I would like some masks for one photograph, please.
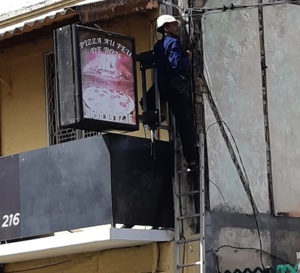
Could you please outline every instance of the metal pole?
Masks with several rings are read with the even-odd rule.
[[[155,108],[157,112],[158,110],[158,122],[157,126],[160,126],[161,124],[161,113],[160,100],[160,96],[158,84],[158,72],[156,67],[154,70],[154,74],[155,80],[154,78],[155,90]]]
[[[174,210],[175,215],[174,220],[174,226],[175,232],[174,237],[174,272],[176,273],[180,273],[180,269],[178,266],[180,262],[180,251],[178,242],[180,241],[180,226],[178,218],[180,214],[179,207],[179,197],[176,196],[178,195],[180,191],[179,186],[178,163],[178,152],[177,154],[178,146],[178,140],[176,136],[176,125],[175,120],[173,115],[171,115],[171,119],[173,123],[173,130],[172,135],[174,143],[174,166],[173,185]]]
[[[200,202],[200,206],[199,210],[200,214],[200,243],[199,247],[200,257],[200,273],[205,273],[206,271],[206,267],[205,258],[206,254],[205,247],[205,172],[204,151],[204,135],[203,131],[201,131],[199,137],[199,159],[200,157],[199,166],[199,174]]]
[[[142,87],[143,103],[143,112],[147,112],[148,108],[147,110],[147,97],[146,78],[146,74],[145,70],[141,64],[140,70],[141,68],[142,82]]]

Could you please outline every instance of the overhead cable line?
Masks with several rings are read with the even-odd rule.
[[[224,5],[219,7],[206,7],[200,8],[194,7],[190,8],[182,7],[170,2],[170,1],[163,0],[159,0],[158,2],[165,5],[175,8],[180,12],[181,12],[181,16],[177,16],[175,17],[192,16],[190,15],[195,16],[219,13],[233,11],[245,10],[249,9],[262,8],[266,7],[282,5],[287,4],[300,4],[300,0],[281,0],[273,2],[266,3],[262,3],[246,5],[236,5],[232,3],[228,5]]]

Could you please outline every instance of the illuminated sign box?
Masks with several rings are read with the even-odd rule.
[[[138,130],[137,99],[135,58],[135,44],[133,38],[114,33],[107,32],[74,24],[72,25],[60,28],[55,31],[55,56],[59,113],[60,126],[99,131],[106,129],[118,129],[131,131]]]

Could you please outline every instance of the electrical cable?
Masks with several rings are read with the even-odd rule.
[[[245,182],[247,182],[249,189],[249,195],[248,195],[252,209],[254,217],[258,235],[260,248],[261,249],[260,253],[260,257],[261,263],[263,268],[265,268],[263,261],[262,252],[263,254],[262,244],[262,240],[259,227],[256,210],[257,210],[254,199],[251,192],[250,186],[250,182],[246,171],[243,162],[238,146],[232,132],[226,122],[224,122],[221,118],[221,113],[214,100],[211,92],[211,88],[207,83],[205,75],[201,72],[200,73],[202,78],[205,84],[206,84],[207,92],[210,96],[209,97],[212,101],[214,105],[216,112],[217,116],[216,118],[218,121],[210,125],[206,130],[206,136],[208,131],[214,124],[218,124],[220,127],[220,123],[224,124],[226,126],[227,130],[230,134],[232,140],[234,144],[240,163],[238,161],[233,163],[240,165],[239,166],[239,169],[241,169],[243,173],[245,178]],[[203,61],[204,59],[203,51],[202,53],[200,49],[199,52],[202,59]],[[208,71],[206,71],[206,68],[204,64],[204,68],[205,70],[207,75],[209,75]],[[231,151],[235,154],[235,150]],[[226,134],[226,131],[223,132]],[[203,62],[205,64],[204,60]],[[221,126],[220,129],[222,129]],[[242,167],[240,167],[241,164]],[[236,154],[235,157],[236,159]]]
[[[249,179],[243,163],[239,149],[235,139],[231,130],[225,121],[221,120],[217,122],[215,122],[211,124],[210,125],[206,131],[206,135],[208,131],[213,125],[220,123],[218,122],[222,122],[225,125],[227,129],[230,134],[231,138],[233,142],[239,158],[244,174],[249,184]]]
[[[221,7],[206,8],[194,9],[191,11],[197,11],[203,14],[204,13],[206,14],[211,11],[218,12],[230,11],[237,10],[252,9],[257,8],[274,6],[286,4],[292,4],[299,3],[299,1],[297,0],[281,0],[267,3],[261,3],[246,5],[235,5],[232,3],[229,5],[228,6],[224,5]]]
[[[251,9],[268,7],[273,6],[275,6],[287,4],[298,4],[300,0],[281,0],[267,3],[263,3],[244,5],[236,5],[232,3],[229,5],[224,5],[219,7],[195,8],[196,7],[191,8],[187,8],[181,7],[175,4],[168,1],[162,0],[157,2],[177,9],[181,14],[182,15],[174,16],[175,17],[179,17],[192,16],[192,17],[205,15],[209,14],[213,14],[227,12],[234,11]]]
[[[226,200],[221,190],[218,185],[209,179],[210,184],[211,183],[217,188],[221,195],[225,203],[226,201]]]
[[[221,119],[215,123],[213,124],[218,124],[221,122],[223,122],[229,132],[233,142],[236,150],[238,154],[239,161],[242,166],[242,168],[240,168],[244,174],[245,179],[247,183],[249,186],[249,195],[250,203],[252,208],[258,234],[260,247],[261,251],[260,252],[260,256],[262,267],[265,268],[263,261],[262,252],[263,251],[262,246],[262,241],[261,237],[260,230],[256,213],[256,207],[255,202],[250,189],[250,185],[248,176],[246,171],[242,159],[238,146],[234,137],[228,125]],[[188,13],[189,17],[190,26],[190,30],[192,30],[194,35],[194,24],[191,16],[191,12],[189,12],[193,9],[190,9]],[[221,115],[220,111],[214,101],[214,104],[218,113],[218,116],[221,117]],[[211,99],[213,99],[209,86],[207,86],[207,91],[211,94]],[[207,85],[207,82],[205,81],[205,77],[202,72],[201,75],[206,84]],[[217,187],[219,190],[225,201],[225,199],[219,187]],[[210,125],[206,131],[206,135],[209,129],[212,125]],[[203,55],[201,51],[200,52],[201,55],[203,60]],[[215,182],[213,184],[216,186]],[[189,34],[191,35],[191,31]],[[209,75],[209,73],[205,72]],[[239,164],[238,161],[237,164]],[[210,182],[212,182],[211,179]],[[232,7],[233,9],[233,4]],[[206,66],[205,69],[206,71]]]
[[[242,167],[243,170],[246,178],[250,186],[250,182],[242,160],[240,152],[235,139],[230,129],[227,124],[223,121],[223,122],[227,128],[230,134],[236,148],[236,150],[238,154]],[[251,193],[250,198],[251,204],[253,211],[254,218],[255,220],[258,233],[260,246],[260,249],[263,250],[262,247],[262,241],[261,237],[260,230],[259,226],[256,212],[254,208],[254,201],[253,196]],[[265,269],[263,262],[262,254],[262,250],[260,253],[260,257],[262,265],[263,268]]]
[[[192,17],[202,17],[203,15],[223,12],[260,8],[285,4],[299,3],[299,0],[291,0],[287,1],[279,1],[268,3],[261,3],[253,5],[236,5],[232,4],[228,6],[223,5],[222,7],[212,8],[183,8],[167,1],[158,1],[161,3],[172,7],[177,9],[183,14],[180,16],[173,16],[176,17],[181,17],[187,16],[192,19]],[[237,249],[249,249],[256,250],[260,252],[260,258],[262,266],[265,270],[262,254],[264,253],[269,255],[274,258],[278,259],[286,263],[289,263],[282,259],[262,249],[262,241],[256,212],[255,207],[255,202],[251,192],[250,193],[249,197],[250,203],[252,208],[258,234],[260,247],[259,249],[255,248],[237,247],[228,245],[224,245],[218,248],[215,252],[224,247],[229,247]],[[206,130],[206,134],[211,126],[222,123],[225,125],[230,135],[233,142],[238,155],[239,160],[246,180],[249,186],[249,179],[243,163],[239,149],[234,137],[227,123],[222,120],[220,120],[208,126]],[[204,76],[202,72],[201,75],[207,86],[207,92],[210,93],[212,100],[213,98],[209,86],[208,86]],[[216,106],[220,118],[220,110]],[[219,266],[217,262],[217,270],[219,273]],[[200,50],[200,54],[203,56],[202,52]],[[204,65],[205,71],[207,67]],[[223,195],[221,196],[225,199]],[[216,185],[215,183],[212,184]]]
[[[54,266],[59,265],[66,263],[71,262],[71,260],[67,260],[65,261],[59,262],[51,264],[46,265],[33,268],[24,269],[20,270],[9,271],[6,273],[10,273],[25,272],[39,269],[46,268]]]
[[[221,121],[215,122],[209,125],[206,131],[206,135],[208,131],[212,126],[221,122],[221,123],[225,124],[226,127],[230,134],[233,141],[240,160],[240,164],[242,165],[242,168],[245,173],[245,176],[249,184],[249,181],[248,176],[243,163],[240,152],[234,137],[227,123],[222,120]],[[254,200],[252,194],[248,197],[250,197],[250,203],[252,208],[253,214],[255,220],[256,228],[258,233],[260,248],[261,249],[260,256],[262,267],[265,268],[264,266],[262,254],[263,253],[262,242],[259,225],[258,223],[257,214],[254,208]]]
[[[260,232],[259,224],[258,223],[257,214],[255,208],[255,203],[252,194],[252,192],[249,197],[250,202],[253,213],[254,218],[259,239],[260,249],[261,249],[260,256],[262,267],[265,268],[263,261],[262,253],[263,251],[262,244],[262,240]],[[213,125],[221,123],[225,124],[226,127],[230,134],[235,146],[240,162],[241,166],[242,164],[242,169],[245,174],[246,179],[248,183],[249,184],[250,184],[249,181],[248,176],[243,163],[240,152],[235,139],[227,123],[222,120],[219,121],[214,123],[208,126],[206,133],[206,135],[208,131]],[[238,161],[237,164],[239,164]]]
[[[216,270],[217,273],[220,273],[219,261],[218,256],[217,254],[220,249],[225,248],[230,248],[240,250],[253,250],[261,252],[261,251],[259,248],[251,247],[243,247],[228,245],[220,245],[216,250],[212,249],[210,249],[206,250],[206,253],[211,252],[214,254],[214,258],[215,262]],[[275,255],[270,252],[263,250],[262,250],[263,253],[285,264],[289,264],[292,265],[294,264],[281,258]]]
[[[217,8],[204,8],[200,9],[194,8],[183,8],[175,4],[171,3],[167,1],[162,1],[161,3],[175,8],[181,12],[186,14],[189,18],[193,27],[193,22],[192,17],[195,17],[195,15],[201,16],[205,14],[220,12],[238,10],[243,10],[252,8],[258,8],[277,5],[295,3],[299,1],[291,0],[289,1],[280,1],[269,3],[261,3],[254,5],[236,5],[232,4],[229,6],[222,5],[224,6]],[[234,137],[227,123],[222,120],[220,120],[212,124],[206,129],[206,135],[211,125],[223,123],[226,127],[230,135],[236,149],[240,163],[236,163],[242,166],[242,171],[245,177],[246,182],[250,185],[248,176],[240,154],[238,146]],[[257,217],[255,207],[255,202],[251,192],[251,190],[249,196],[251,206],[252,208],[258,234],[260,247],[260,256],[262,267],[265,268],[262,257],[262,253],[265,252],[262,248],[262,241]],[[213,98],[209,86],[207,86],[208,93],[210,93],[212,100]],[[219,117],[221,116],[219,110],[214,101]],[[205,80],[205,76],[202,74],[201,76],[207,85],[207,83]],[[203,55],[201,51],[200,52],[203,58]],[[181,16],[175,16],[178,17],[183,17]],[[225,199],[223,195],[221,196]]]
[[[249,247],[240,247],[229,245],[223,245],[219,247],[213,252],[217,253],[220,249],[225,248],[230,248],[240,250],[254,250],[262,252],[270,256],[271,257],[276,259],[286,264],[294,264],[281,258],[267,251],[258,249],[259,248]]]

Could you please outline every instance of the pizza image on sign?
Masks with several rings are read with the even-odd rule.
[[[127,121],[128,117],[134,110],[135,105],[131,97],[127,95],[112,89],[107,89],[99,87],[100,88],[94,87],[90,87],[84,90],[83,97],[84,102],[86,105],[86,109],[85,113],[87,117],[98,119],[103,119],[115,121]]]
[[[134,48],[132,40],[119,36],[105,36],[102,32],[96,33],[91,32],[79,35],[80,39],[81,74],[83,114],[84,118],[108,122],[126,124],[133,126],[138,125],[137,118],[136,92],[135,77],[135,65],[132,52]]]

